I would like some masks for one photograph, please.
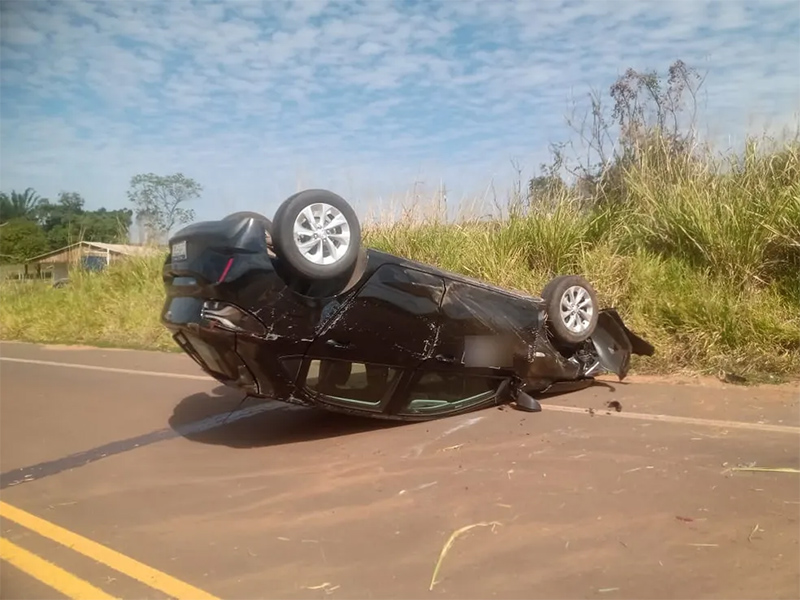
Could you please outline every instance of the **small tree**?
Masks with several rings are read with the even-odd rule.
[[[7,263],[19,263],[48,251],[47,239],[41,228],[36,222],[24,217],[18,217],[4,223],[0,233],[0,262]]]
[[[167,236],[175,225],[191,221],[194,217],[194,211],[190,208],[183,208],[183,204],[199,197],[203,188],[200,184],[180,173],[167,176],[161,176],[151,173],[134,175],[131,180],[128,200],[135,205],[137,220],[146,230],[148,238],[152,236],[159,240]]]
[[[592,202],[615,202],[625,197],[623,174],[628,166],[635,163],[645,153],[653,154],[652,149],[657,144],[662,156],[689,158],[694,141],[698,93],[704,82],[704,77],[681,60],[677,60],[669,66],[666,78],[653,71],[639,71],[629,68],[608,88],[613,107],[608,110],[600,93],[595,91],[589,94],[590,107],[580,116],[577,109],[567,119],[567,123],[578,135],[583,148],[576,148],[572,142],[553,147],[554,159],[553,168],[559,171],[563,170],[574,177],[576,190],[580,196]],[[541,187],[541,178],[550,179],[550,173],[544,172],[542,176],[528,182],[531,195]],[[568,164],[565,153],[568,146],[575,150],[576,164]]]

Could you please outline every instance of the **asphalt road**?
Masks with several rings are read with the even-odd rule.
[[[57,348],[0,343],[0,559],[1,598],[621,598],[800,598],[800,474],[735,470],[740,467],[800,468],[800,394],[797,387],[766,388],[678,385],[632,379],[548,399],[542,414],[493,409],[425,424],[393,425],[267,403],[244,402],[206,377],[184,356],[129,351]],[[442,561],[432,591],[431,580],[441,550],[455,530],[480,523],[457,537]],[[621,412],[605,408],[612,399],[621,403]]]

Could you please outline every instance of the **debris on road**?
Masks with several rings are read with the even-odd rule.
[[[333,586],[330,582],[326,582],[316,586],[305,586],[305,589],[312,590],[316,590],[323,589],[327,595],[331,593],[342,586],[338,585]]]
[[[433,481],[435,482],[431,482],[423,484],[411,489],[410,491],[419,491],[435,485],[439,482],[437,481]],[[402,495],[406,494],[409,490],[405,489],[402,489],[398,494],[398,495]]]
[[[624,471],[625,474],[634,472],[639,471],[643,468],[642,467],[635,467],[637,468],[632,468],[628,470]],[[647,465],[649,466],[644,467],[645,469],[650,470],[654,469],[654,466]]]
[[[609,408],[613,408],[617,412],[621,412],[622,410],[622,406],[620,402],[616,400],[612,400],[614,401],[608,401],[605,405]]]
[[[459,444],[443,448],[442,451],[443,452],[460,449],[465,444],[461,443],[463,444]]]
[[[432,591],[436,583],[437,583],[436,578],[440,569],[445,556],[449,551],[457,537],[474,528],[479,527],[491,526],[493,532],[495,526],[499,526],[502,524],[496,521],[492,521],[490,522],[481,522],[465,526],[453,532],[448,540],[443,547],[441,551],[434,570],[429,588]]]
[[[755,526],[748,536],[748,542],[752,542],[752,538],[755,533],[759,531],[764,531],[759,529],[759,524],[756,524]]]

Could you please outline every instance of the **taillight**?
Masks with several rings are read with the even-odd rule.
[[[232,256],[227,262],[227,263],[220,277],[219,278],[217,283],[222,283],[225,278],[229,272],[232,266],[234,259]]]

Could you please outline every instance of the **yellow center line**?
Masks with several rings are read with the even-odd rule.
[[[115,600],[115,598],[102,590],[79,578],[50,562],[18,546],[4,538],[0,538],[0,559],[9,563],[21,571],[74,600]]]
[[[97,561],[154,589],[159,590],[176,599],[189,598],[193,600],[220,600],[202,590],[158,570],[82,536],[6,503],[0,500],[0,517],[6,518],[47,538]]]

